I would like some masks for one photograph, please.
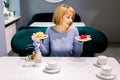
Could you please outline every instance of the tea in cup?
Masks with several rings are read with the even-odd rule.
[[[105,65],[107,61],[107,56],[101,55],[96,58],[98,58],[97,63],[100,65]]]
[[[109,65],[105,65],[101,66],[101,74],[105,76],[110,76],[112,71],[112,67]]]
[[[50,60],[46,62],[48,63],[47,64],[46,69],[51,70],[53,70],[57,68],[57,62],[54,60]]]

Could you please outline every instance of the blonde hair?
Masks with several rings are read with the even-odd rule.
[[[71,12],[73,15],[72,19],[74,20],[75,14],[75,10],[71,7],[67,5],[63,4],[59,6],[58,6],[54,12],[52,21],[57,25],[59,25],[61,21],[61,20],[63,17],[67,12]]]

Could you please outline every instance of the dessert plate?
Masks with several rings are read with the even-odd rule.
[[[80,36],[73,37],[75,38],[75,40],[79,41],[84,42],[92,40],[93,39],[89,36],[91,35],[85,35],[88,37],[85,39],[80,39]]]
[[[59,67],[55,69],[46,69],[48,68],[43,69],[43,72],[51,74],[59,73],[60,72],[60,68]]]
[[[36,37],[32,36],[32,40],[36,42],[40,42],[41,39],[44,39],[48,37],[48,35],[44,35],[43,37]]]
[[[96,74],[97,77],[101,79],[108,80],[112,80],[116,78],[116,75],[112,74],[109,76],[101,75],[103,74],[100,73]]]
[[[36,38],[37,39],[44,39],[48,37],[48,35],[44,35],[44,37]]]

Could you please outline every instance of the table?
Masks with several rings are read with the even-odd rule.
[[[82,57],[78,58],[72,57],[43,57],[43,60],[40,66],[38,67],[32,67],[34,66],[28,67],[23,67],[22,64],[23,64],[25,60],[24,61],[24,57],[0,57],[0,79],[3,80],[100,80],[96,75],[99,71],[100,73],[100,68],[94,66],[93,64],[96,63],[97,58],[95,57]],[[60,66],[61,71],[59,73],[53,74],[44,73],[43,70],[45,67],[47,61],[52,59],[57,61],[59,66]],[[107,63],[107,64],[111,65],[113,69],[112,73],[113,73],[118,77],[114,80],[120,80],[120,65],[116,60],[115,58],[109,57]]]
[[[54,23],[52,22],[34,22],[29,26],[34,27],[34,26],[37,27],[49,27],[54,25]],[[73,22],[73,24],[71,25],[80,27],[82,26],[83,28],[85,25],[85,23],[83,22]]]
[[[9,25],[14,23],[18,21],[21,17],[19,16],[14,16],[14,17],[7,19],[9,20],[4,20],[5,26],[5,27],[9,26]]]

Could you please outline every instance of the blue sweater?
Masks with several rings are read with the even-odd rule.
[[[47,38],[42,41],[41,40],[40,49],[41,51],[44,56],[49,54],[51,56],[59,56],[63,57],[61,56],[65,57],[80,56],[83,50],[83,43],[79,42],[74,39],[75,36],[79,36],[79,35],[78,31],[76,27],[72,27],[69,31],[65,32],[59,32],[55,30],[51,27],[48,27],[45,34],[48,35],[48,38]]]

